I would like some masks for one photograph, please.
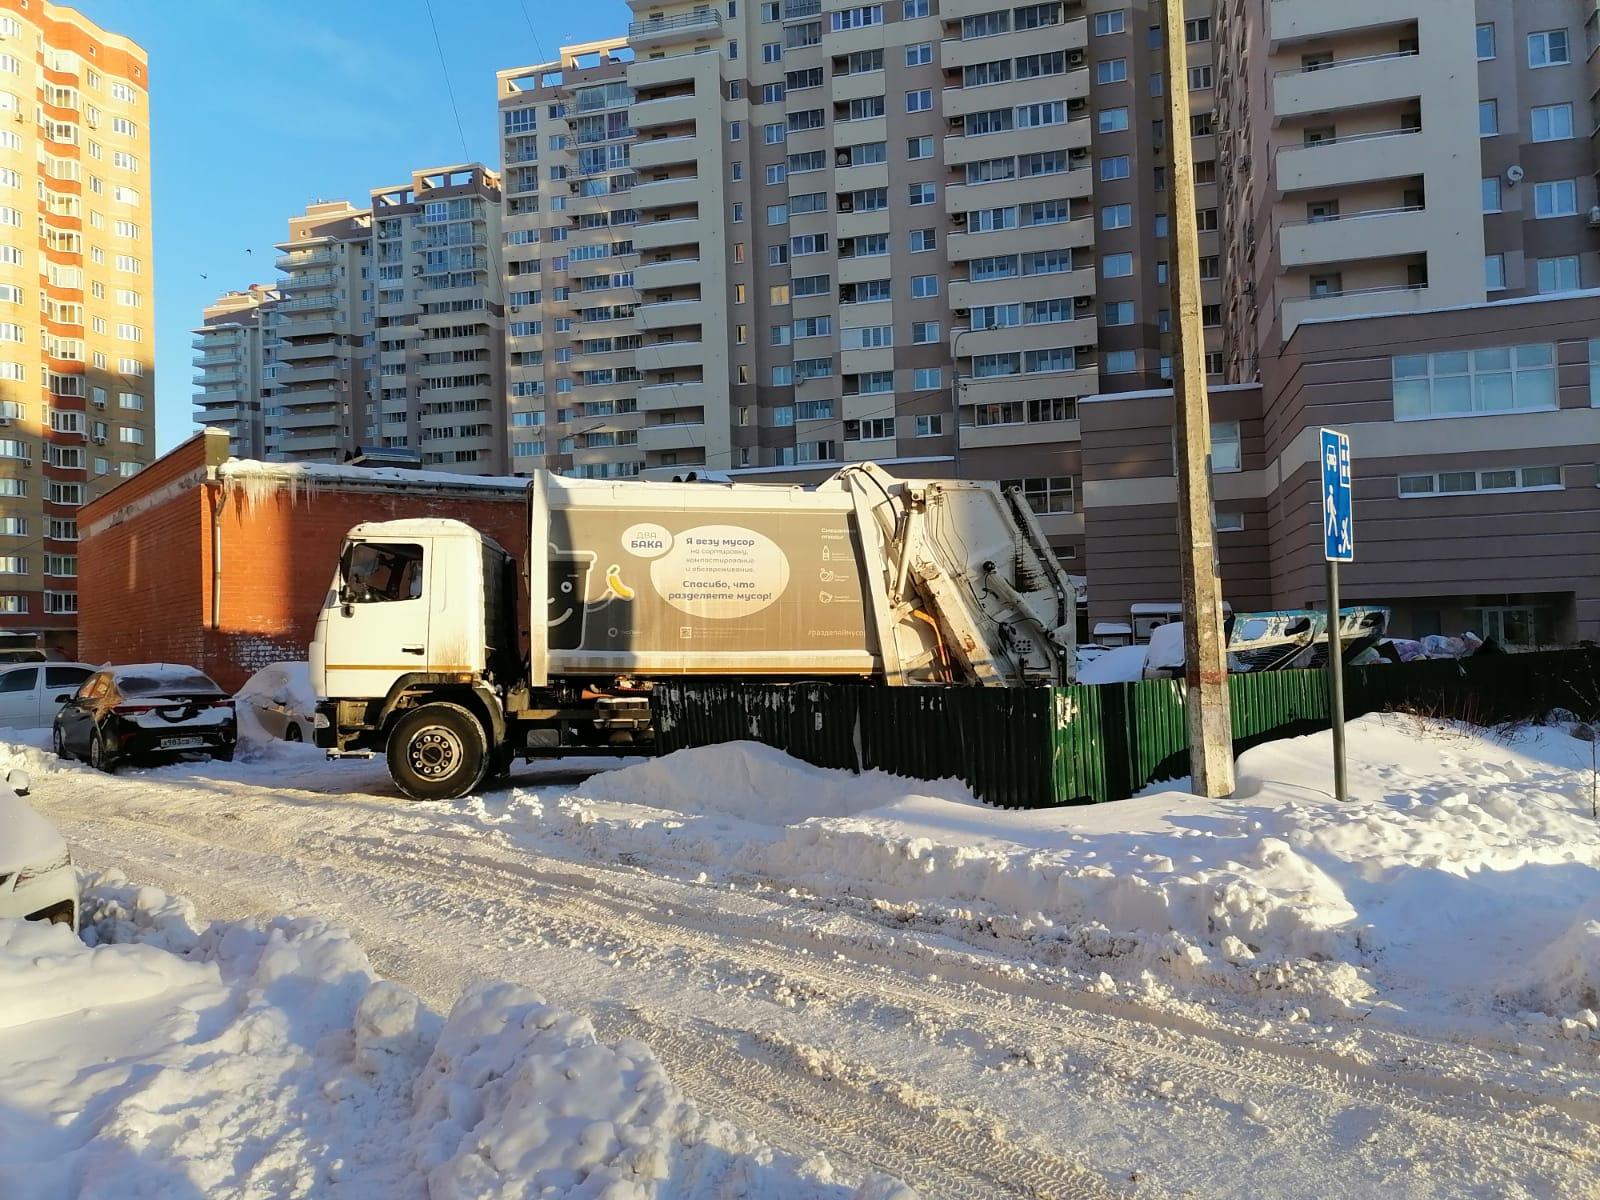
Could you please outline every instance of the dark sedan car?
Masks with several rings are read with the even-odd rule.
[[[192,754],[208,754],[215,759],[232,760],[238,729],[233,699],[205,675],[190,667],[168,664],[143,664],[104,668],[92,675],[59,710],[54,721],[54,746],[59,757],[82,757],[98,769],[110,771],[123,762],[171,759]]]

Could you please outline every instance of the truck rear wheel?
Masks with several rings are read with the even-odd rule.
[[[407,712],[395,724],[387,741],[387,761],[392,779],[407,796],[415,800],[456,799],[472,793],[482,781],[489,764],[488,740],[481,724],[468,709],[450,702],[433,702]]]

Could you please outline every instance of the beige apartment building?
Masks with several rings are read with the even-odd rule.
[[[77,603],[77,511],[84,502],[150,462],[154,445],[148,62],[143,48],[72,11],[40,0],[0,0],[0,427],[0,642],[74,650]]]
[[[228,433],[231,454],[241,458],[261,458],[264,453],[264,408],[272,406],[276,371],[276,332],[274,319],[279,293],[266,285],[252,284],[244,291],[227,291],[203,311],[202,324],[193,330],[195,378],[194,417],[197,426],[222,429]]]
[[[543,466],[589,476],[682,474],[694,469],[814,480],[850,460],[1023,483],[1063,553],[1079,553],[1077,398],[1109,388],[1159,385],[1170,359],[1164,181],[1157,150],[1164,96],[1147,78],[1160,56],[1158,5],[1073,2],[1017,5],[921,0],[847,6],[814,0],[743,4],[635,5],[626,37],[562,49],[558,60],[499,73],[508,301],[509,439],[514,470]],[[1195,112],[1210,112],[1209,5],[1196,2],[1190,28]],[[1219,284],[1206,283],[1216,351],[1221,344]],[[1208,249],[1215,250],[1214,183],[1204,186]]]
[[[341,201],[315,204],[290,222],[289,239],[278,245],[281,299],[271,307],[273,336],[264,347],[277,358],[264,369],[276,388],[266,407],[264,449],[266,457],[296,461],[340,459],[366,448],[414,454],[423,465],[475,474],[503,474],[507,469],[504,413],[505,373],[499,177],[478,163],[417,170],[408,184],[373,190],[366,209]]]
[[[1343,572],[1346,602],[1387,604],[1402,636],[1475,630],[1518,648],[1600,636],[1600,520],[1594,464],[1600,460],[1600,302],[1592,106],[1600,25],[1593,5],[1569,0],[1390,0],[1386,3],[1226,2],[1216,5],[1226,370],[1237,383],[1212,396],[1213,467],[1219,568],[1234,608],[1288,608],[1324,603],[1316,430],[1326,424],[1351,433],[1356,465],[1356,562]],[[1082,407],[1090,610],[1096,627],[1146,626],[1177,600],[1170,393],[1105,395]]]

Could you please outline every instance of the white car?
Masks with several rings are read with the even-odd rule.
[[[25,729],[50,727],[62,703],[76,693],[82,683],[96,672],[96,667],[76,662],[51,663],[30,662],[0,666],[0,727]]]
[[[5,776],[6,787],[0,787],[0,917],[68,924],[77,931],[80,907],[79,880],[66,843],[54,827],[25,802],[29,781],[26,771],[12,770]]]
[[[310,684],[308,663],[303,662],[282,662],[264,668],[251,677],[235,697],[238,707],[248,709],[268,735],[285,741],[311,743],[313,739],[313,720],[315,697]]]

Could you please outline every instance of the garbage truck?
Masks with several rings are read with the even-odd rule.
[[[641,755],[653,749],[650,691],[658,680],[683,676],[780,681],[873,680],[887,686],[1014,686],[1070,683],[1074,675],[1075,592],[1022,494],[988,482],[897,479],[870,462],[848,466],[815,487],[729,482],[590,481],[536,471],[527,490],[528,551],[520,565],[493,539],[463,521],[433,518],[362,523],[349,530],[317,623],[309,660],[316,694],[315,741],[333,756],[384,754],[396,786],[415,799],[448,799],[468,794],[521,759],[579,754]]]

